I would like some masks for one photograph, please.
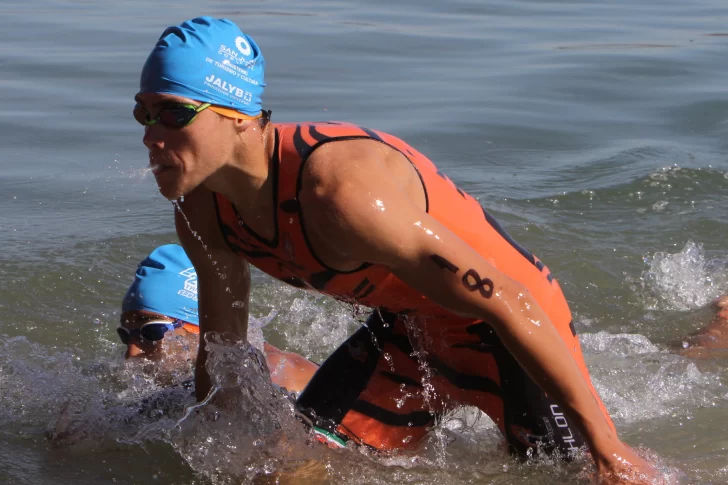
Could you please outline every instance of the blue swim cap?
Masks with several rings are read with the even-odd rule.
[[[140,263],[137,269],[134,281],[129,288],[122,302],[122,312],[137,310],[148,311],[178,319],[199,326],[198,312],[197,277],[195,269],[181,246],[170,244],[161,246],[156,249]]]
[[[259,48],[252,38],[243,33],[235,23],[227,19],[216,19],[209,17],[199,17],[168,28],[163,33],[147,59],[141,73],[140,93],[163,93],[181,96],[233,109],[250,116],[258,116],[261,111],[261,99],[264,87],[264,73],[265,61]]]

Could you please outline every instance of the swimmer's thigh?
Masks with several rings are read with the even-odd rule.
[[[394,315],[374,312],[365,325],[351,336],[323,363],[297,401],[297,408],[312,424],[342,438],[380,450],[411,448],[419,443],[433,423],[437,413],[429,410],[423,401],[422,390],[422,374],[417,362],[411,355],[412,351],[406,335],[395,330]]]

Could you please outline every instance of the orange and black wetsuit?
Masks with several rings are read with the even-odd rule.
[[[460,189],[427,158],[394,136],[348,124],[346,123],[274,124],[276,137],[273,170],[276,236],[268,241],[250,230],[229,200],[215,193],[218,220],[228,247],[262,271],[294,286],[314,289],[338,299],[375,308],[367,322],[325,361],[296,403],[300,411],[309,416],[315,425],[343,438],[381,450],[415,447],[437,417],[457,405],[476,405],[495,421],[513,450],[522,454],[539,443],[547,449],[556,447],[566,452],[585,443],[560,409],[523,371],[487,322],[455,316],[398,279],[384,266],[367,264],[346,273],[329,268],[310,250],[299,199],[302,169],[311,153],[324,144],[357,139],[370,139],[389,146],[404,155],[419,173],[426,195],[427,212],[460,237],[500,271],[525,285],[548,315],[572,353],[586,379],[591,384],[572,322],[570,311],[556,279],[539,259],[516,243],[478,202]],[[606,410],[592,387],[592,392],[609,420]]]

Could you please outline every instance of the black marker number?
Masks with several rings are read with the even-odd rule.
[[[431,260],[438,266],[443,269],[446,269],[456,275],[459,270],[459,268],[450,262],[446,259],[438,255],[435,254],[431,256]]]
[[[468,290],[472,292],[477,290],[485,298],[491,298],[494,287],[492,280],[485,278],[481,279],[479,274],[473,269],[469,269],[463,276],[462,280],[463,284]]]

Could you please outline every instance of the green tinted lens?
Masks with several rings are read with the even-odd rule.
[[[204,103],[198,106],[187,104],[176,104],[161,108],[156,118],[151,119],[149,111],[145,108],[138,104],[135,107],[133,113],[136,121],[145,126],[150,126],[159,122],[166,127],[177,129],[181,129],[191,123],[198,113],[210,106],[210,103]]]
[[[148,111],[144,107],[140,106],[142,105],[136,104],[133,110],[133,115],[136,121],[142,125],[151,125],[157,122],[155,120],[150,120],[150,116]]]
[[[178,129],[187,126],[194,118],[198,113],[195,106],[185,105],[176,106],[167,108],[160,110],[158,117],[159,122],[165,126]]]

